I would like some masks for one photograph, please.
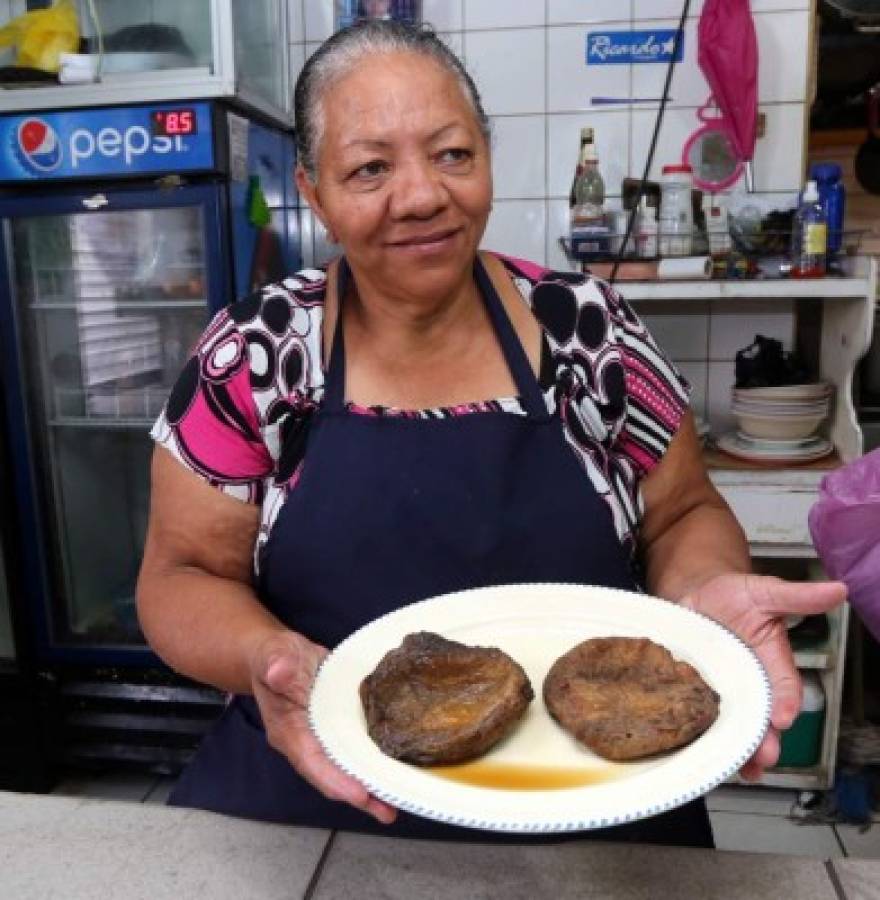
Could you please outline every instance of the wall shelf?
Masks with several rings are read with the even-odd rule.
[[[617,287],[628,301],[637,301],[639,310],[649,312],[652,301],[680,304],[681,312],[705,314],[706,300],[783,300],[797,307],[799,301],[808,300],[807,310],[817,314],[816,358],[810,360],[815,376],[834,385],[835,399],[826,432],[836,451],[826,459],[797,466],[781,467],[744,463],[710,447],[703,454],[711,480],[730,505],[746,533],[753,558],[762,558],[762,571],[782,570],[782,562],[801,560],[805,568],[818,566],[808,526],[808,515],[817,498],[821,479],[830,471],[859,457],[863,451],[863,437],[853,400],[853,382],[856,366],[871,344],[878,277],[878,260],[862,257],[844,259],[847,277],[806,280],[777,280],[685,282],[620,282]],[[846,605],[829,614],[830,634],[827,643],[799,648],[794,657],[798,667],[817,671],[825,692],[825,720],[820,758],[816,766],[800,769],[769,770],[758,783],[766,786],[818,790],[832,787],[836,760],[849,611]],[[745,301],[740,308],[748,316],[750,305]]]

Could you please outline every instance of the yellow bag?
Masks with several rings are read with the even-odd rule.
[[[57,0],[52,7],[26,13],[12,20],[0,29],[0,47],[18,46],[16,65],[38,69],[55,74],[60,68],[59,54],[77,52],[80,40],[78,18],[72,0]]]

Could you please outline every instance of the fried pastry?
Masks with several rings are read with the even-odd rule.
[[[542,692],[547,709],[562,727],[591,750],[605,758],[618,761],[637,759],[685,745],[703,733],[717,718],[720,699],[690,664],[675,660],[667,649],[645,638],[608,637],[584,641],[555,661],[545,679]]]
[[[399,647],[390,651],[361,683],[360,694],[370,735],[386,755],[419,765],[454,764],[479,757],[510,733],[534,697],[533,689],[522,667],[499,649],[468,646],[429,632],[408,634]]]

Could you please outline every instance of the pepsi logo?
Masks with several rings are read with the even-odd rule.
[[[18,146],[22,160],[35,171],[39,173],[45,173],[52,172],[60,166],[63,156],[62,145],[54,129],[46,122],[38,118],[28,118],[19,125],[17,134]]]

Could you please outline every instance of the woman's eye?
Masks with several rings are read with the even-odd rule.
[[[383,174],[387,168],[386,164],[382,161],[378,160],[374,160],[363,165],[354,170],[351,177],[362,179],[368,179],[375,178]]]
[[[444,164],[453,165],[464,163],[470,161],[473,155],[471,151],[463,148],[450,148],[442,151],[439,155],[439,161]]]

